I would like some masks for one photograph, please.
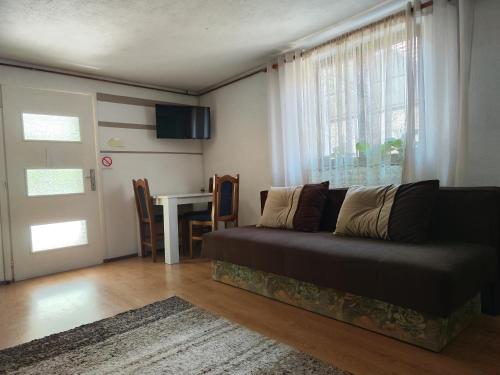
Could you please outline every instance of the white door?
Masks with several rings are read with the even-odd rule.
[[[95,186],[96,154],[93,99],[91,95],[7,86],[2,86],[5,137],[12,249],[14,265],[14,278],[18,280],[102,263],[104,250],[103,246],[98,191]]]

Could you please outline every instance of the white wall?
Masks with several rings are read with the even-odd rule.
[[[156,139],[156,130],[115,128],[98,126],[99,147],[102,156],[111,156],[113,161],[111,168],[101,168],[104,200],[105,223],[107,231],[107,258],[113,258],[137,252],[139,236],[136,229],[138,227],[135,203],[131,182],[135,178],[147,177],[149,182],[151,193],[197,192],[203,185],[203,172],[201,140]],[[155,108],[150,106],[132,105],[97,101],[97,116],[99,121],[148,125],[155,125]],[[111,153],[101,152],[107,150],[132,153]],[[179,152],[185,154],[169,154],[165,152]],[[118,147],[112,146],[118,142]]]
[[[247,79],[235,83],[207,94],[200,98],[200,106],[210,106],[212,118],[211,126],[212,138],[208,141],[203,142],[204,166],[205,180],[215,173],[220,175],[240,173],[240,191],[239,216],[241,225],[255,224],[260,216],[260,201],[259,192],[269,188],[271,181],[271,175],[269,163],[269,154],[267,124],[267,90],[265,73],[260,73]]]
[[[102,191],[103,220],[105,229],[107,248],[103,255],[105,259],[136,253],[138,249],[138,230],[132,186],[132,178],[147,177],[150,181],[151,191],[167,193],[191,191],[199,191],[203,183],[203,172],[202,155],[180,154],[169,154],[164,152],[190,152],[201,153],[201,145],[199,141],[170,140],[157,140],[154,131],[143,129],[130,129],[98,127],[97,138],[97,150],[107,150],[111,148],[106,142],[111,138],[119,138],[124,146],[114,149],[125,151],[158,151],[164,153],[152,154],[144,153],[122,154],[113,154],[113,165],[111,169],[100,171]],[[69,91],[95,94],[102,93],[175,103],[196,105],[199,101],[197,97],[169,93],[61,75],[0,66],[0,85],[5,84],[37,88]],[[95,101],[97,119],[103,121],[131,123],[143,123],[147,125],[154,125],[154,108]]]
[[[476,3],[473,36],[469,106],[469,112],[467,172],[466,185],[495,185],[500,186],[500,154],[499,150],[500,144],[500,21],[500,0],[478,0]]]

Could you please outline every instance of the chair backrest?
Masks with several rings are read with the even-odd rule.
[[[140,222],[153,222],[153,207],[150,193],[149,188],[148,179],[139,179],[137,180],[133,180],[133,185],[136,203],[137,209],[138,214]]]
[[[214,183],[214,178],[213,176],[209,178],[209,193],[213,193]]]
[[[239,173],[236,177],[229,175],[220,176],[214,175],[213,180],[213,193],[212,218],[214,222],[221,221],[225,222],[232,221],[237,225],[238,219],[239,188]]]

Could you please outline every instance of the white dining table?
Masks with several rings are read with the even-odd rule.
[[[178,206],[188,204],[207,203],[212,201],[212,193],[190,193],[186,194],[164,194],[153,195],[154,204],[163,207],[164,233],[164,239],[165,263],[170,264],[174,264],[179,263],[179,249],[178,226]]]

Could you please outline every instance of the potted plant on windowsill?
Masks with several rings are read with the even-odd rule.
[[[383,144],[377,145],[371,145],[366,142],[360,142],[356,143],[356,150],[357,166],[367,166],[368,162],[368,157],[371,153],[371,161],[374,157],[378,159],[376,153],[380,152],[380,158],[385,161],[390,163],[392,165],[399,165],[401,161],[401,157],[403,149],[403,141],[400,139],[391,137],[386,140]]]
[[[391,165],[399,165],[401,162],[401,157],[403,149],[403,141],[400,139],[394,138],[390,138],[388,139],[387,139],[383,146],[383,147],[382,151],[384,155],[389,155]]]
[[[367,155],[370,150],[370,145],[366,142],[357,142],[356,145],[357,161],[357,165],[360,166],[366,166],[367,164]]]

